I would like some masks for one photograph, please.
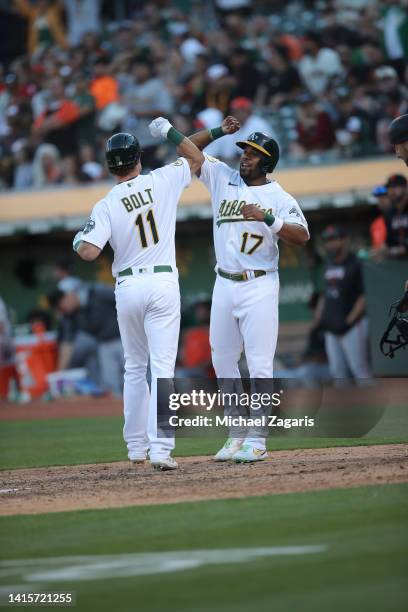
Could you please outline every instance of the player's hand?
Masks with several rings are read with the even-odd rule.
[[[152,136],[156,138],[160,137],[166,138],[167,134],[169,130],[172,126],[170,122],[166,119],[162,117],[158,117],[152,121],[149,125],[149,130]]]
[[[247,204],[242,207],[241,211],[244,218],[245,219],[253,219],[259,221],[264,221],[265,217],[265,214],[263,210],[262,210],[257,206],[253,204]]]
[[[238,131],[241,127],[239,121],[233,116],[227,116],[223,121],[221,127],[225,135],[226,134],[232,134]]]

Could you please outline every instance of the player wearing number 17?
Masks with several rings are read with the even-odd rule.
[[[182,190],[189,185],[192,173],[197,172],[204,160],[204,156],[192,142],[174,129],[165,118],[156,118],[149,126],[152,136],[166,138],[177,146],[181,157],[171,164],[156,169],[145,175],[141,175],[141,149],[136,137],[126,133],[114,134],[106,144],[106,159],[109,170],[117,178],[117,185],[95,205],[85,228],[74,237],[74,249],[82,259],[89,261],[96,259],[108,241],[115,253],[111,272],[116,279],[115,295],[119,327],[125,354],[124,404],[124,438],[127,445],[129,458],[133,463],[143,462],[149,456],[152,466],[162,469],[175,469],[177,464],[170,454],[174,446],[174,437],[161,436],[157,430],[157,378],[173,378],[178,344],[180,317],[180,297],[175,256],[175,237],[176,209]],[[146,378],[146,373],[149,354],[152,379],[150,394]]]
[[[278,332],[278,304],[279,284],[278,271],[278,239],[293,245],[303,246],[309,238],[307,223],[296,200],[270,177],[279,159],[279,149],[275,139],[256,131],[245,140],[236,143],[242,150],[238,172],[224,163],[207,155],[197,174],[210,191],[213,211],[213,229],[217,276],[213,293],[210,328],[210,339],[213,365],[218,379],[235,379],[241,377],[238,364],[243,347],[251,379],[273,378],[273,362]],[[266,457],[265,431],[252,431],[245,432],[246,439],[231,434],[225,445],[216,455],[216,460],[257,461]],[[228,116],[220,127],[201,131],[189,137],[201,150],[216,138],[235,133],[240,127],[236,118]]]

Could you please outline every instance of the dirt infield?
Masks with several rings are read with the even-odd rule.
[[[179,459],[180,467],[176,472],[158,472],[153,470],[149,463],[138,465],[122,462],[103,464],[12,470],[1,472],[0,497],[1,501],[0,515],[32,514],[70,510],[122,507],[132,505],[158,504],[185,501],[247,497],[259,495],[378,484],[408,482],[408,444],[390,445],[328,448],[273,452],[267,461],[258,464],[244,465],[214,463],[210,457],[192,457]]]

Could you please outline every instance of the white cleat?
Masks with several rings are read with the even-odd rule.
[[[257,448],[251,444],[245,442],[238,451],[233,455],[232,460],[235,462],[243,463],[247,463],[265,460],[268,456],[266,450],[264,449]]]
[[[219,462],[224,461],[228,461],[232,459],[234,455],[241,447],[244,441],[240,439],[228,438],[226,442],[222,448],[218,451],[214,457],[214,460]]]
[[[178,468],[178,463],[170,456],[164,458],[155,460],[151,459],[151,464],[154,469],[162,471],[169,471],[174,470]]]
[[[129,457],[129,461],[133,464],[141,464],[145,462],[147,458],[147,451],[143,452],[142,452],[134,454],[130,456]]]
[[[131,463],[134,464],[141,464],[145,462],[147,458],[146,454],[145,456],[136,457],[132,457],[130,460]]]

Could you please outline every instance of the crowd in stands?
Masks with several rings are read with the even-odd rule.
[[[128,0],[111,4],[121,6],[122,20],[116,20],[100,0],[14,0],[0,4],[2,15],[21,19],[27,30],[26,42],[18,55],[7,59],[0,67],[0,189],[23,189],[97,181],[106,177],[103,156],[104,141],[114,130],[128,130],[139,138],[144,149],[143,161],[145,170],[163,162],[174,153],[163,143],[157,146],[146,128],[155,115],[169,116],[176,127],[187,134],[204,126],[216,126],[228,112],[239,116],[244,132],[259,129],[277,137],[282,151],[282,163],[317,162],[328,159],[391,153],[386,130],[391,119],[408,111],[408,0],[349,0],[269,2],[253,0],[174,1],[164,0]],[[239,152],[228,140],[214,144],[214,153],[232,162]]]

